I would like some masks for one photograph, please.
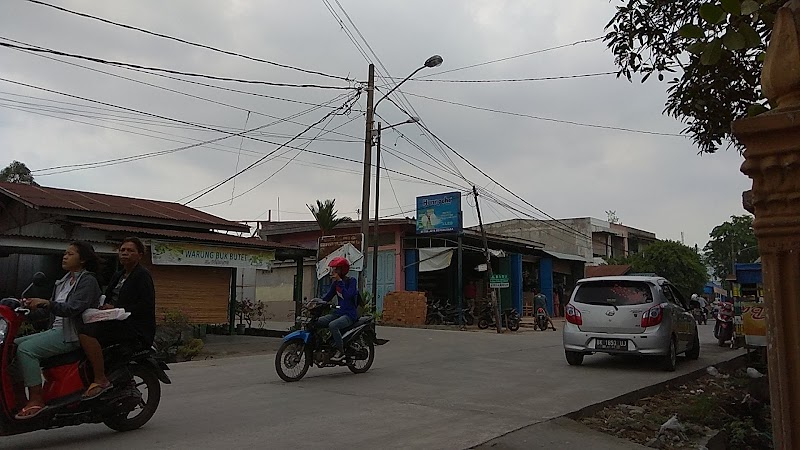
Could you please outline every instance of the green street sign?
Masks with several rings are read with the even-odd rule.
[[[505,288],[510,287],[509,278],[507,274],[493,274],[490,278],[490,288],[494,289]]]

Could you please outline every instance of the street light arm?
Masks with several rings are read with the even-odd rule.
[[[404,83],[419,72],[427,67],[423,65],[417,69],[400,82],[396,84],[393,88],[381,97],[373,106],[373,110],[375,110],[382,100],[383,100],[387,97]]]

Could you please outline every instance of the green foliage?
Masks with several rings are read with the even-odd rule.
[[[188,361],[192,360],[196,356],[201,352],[204,346],[204,342],[200,339],[194,338],[189,341],[184,345],[177,347],[177,355],[183,358]]]
[[[701,292],[708,278],[706,269],[695,250],[676,241],[665,240],[653,243],[644,248],[642,252],[622,258],[610,258],[606,260],[610,264],[628,264],[632,266],[632,271],[636,273],[655,273],[668,279],[687,297],[693,293]]]
[[[169,360],[174,360],[175,356],[179,354],[179,350],[184,344],[184,335],[188,335],[191,331],[191,327],[188,316],[180,310],[171,310],[166,312],[162,323],[157,326],[154,343],[158,353],[159,357],[165,358]]]
[[[768,106],[761,92],[760,77],[765,52],[777,11],[783,2],[773,0],[618,0],[621,4],[606,28],[605,42],[613,54],[619,70],[618,75],[630,80],[637,74],[645,81],[655,72],[661,82],[671,74],[667,89],[668,96],[664,112],[687,124],[683,132],[689,134],[702,153],[714,153],[724,145],[729,146],[733,143],[730,125],[734,120],[766,111]]]
[[[264,302],[254,301],[246,297],[244,300],[236,302],[235,309],[235,313],[239,320],[239,325],[246,323],[248,328],[252,328],[252,322],[257,321],[263,326],[264,322],[272,318],[272,316],[268,311],[268,306]]]
[[[308,205],[307,206],[317,222],[324,235],[329,234],[336,226],[345,221],[351,221],[351,217],[345,217],[337,218],[338,211],[335,208],[335,199],[328,199],[323,202],[316,200],[316,206]]]
[[[0,182],[7,182],[28,184],[37,185],[31,172],[24,163],[15,160],[6,167],[0,172]]]
[[[732,271],[734,261],[740,263],[753,263],[759,256],[758,243],[753,230],[753,217],[749,215],[733,215],[731,219],[715,227],[709,235],[710,238],[704,248],[705,259],[708,265],[713,268],[715,276],[724,280]]]

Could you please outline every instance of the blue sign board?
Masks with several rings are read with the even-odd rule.
[[[461,192],[452,192],[421,197],[417,197],[417,223],[416,228],[417,234],[421,234],[441,232],[457,232],[462,229],[461,210]]]

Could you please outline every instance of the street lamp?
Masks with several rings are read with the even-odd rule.
[[[366,136],[365,143],[364,169],[362,189],[361,222],[361,233],[363,237],[363,249],[369,248],[368,241],[369,215],[369,196],[371,168],[371,148],[373,144],[373,118],[375,109],[381,101],[388,97],[388,96],[417,73],[423,69],[436,67],[442,64],[443,58],[438,55],[433,55],[425,61],[423,65],[415,70],[385,94],[373,105],[374,91],[374,65],[370,63],[369,70],[369,76],[367,92]],[[359,291],[363,292],[365,285],[365,270],[362,270],[359,275]],[[376,299],[373,295],[373,302],[377,305]],[[375,286],[373,286],[373,294],[375,293]],[[377,232],[377,222],[376,224],[376,234]],[[376,267],[372,269],[375,271]]]
[[[375,194],[375,208],[374,231],[372,267],[372,287],[371,292],[375,308],[377,309],[377,274],[378,258],[379,236],[379,196],[380,178],[381,156],[381,138],[382,126],[379,121],[377,125],[376,150],[376,171]],[[420,122],[418,117],[412,117],[404,121],[382,129],[391,129],[401,125]]]

